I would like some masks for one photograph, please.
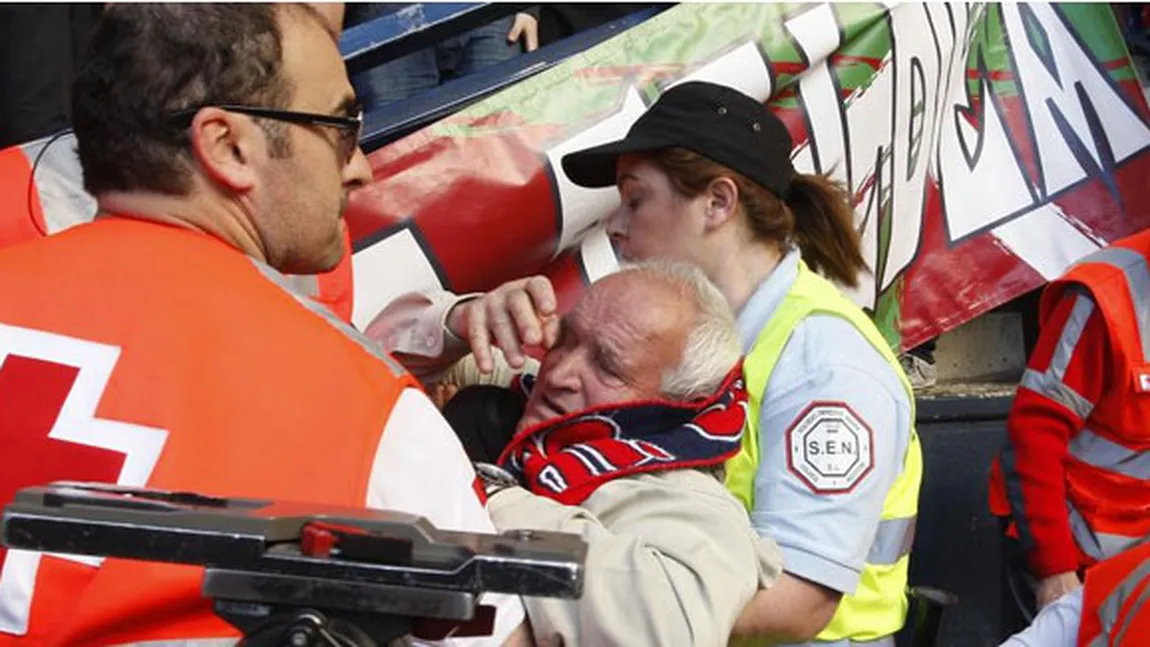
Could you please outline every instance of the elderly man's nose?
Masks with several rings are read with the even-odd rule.
[[[577,387],[578,357],[576,353],[564,353],[551,361],[545,374],[545,378],[550,387],[567,388],[572,389]]]

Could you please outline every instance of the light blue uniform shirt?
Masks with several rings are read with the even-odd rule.
[[[1006,640],[1000,647],[1076,647],[1083,606],[1083,589],[1079,588],[1048,605],[1036,616],[1030,627]]]
[[[783,550],[785,571],[849,595],[854,592],[876,533],[885,497],[902,469],[913,423],[907,394],[890,364],[849,321],[834,315],[809,315],[796,326],[767,384],[759,416],[760,465],[755,476],[752,521],[761,535],[773,537]],[[844,481],[825,482],[800,476],[802,458],[788,460],[788,434],[799,444],[805,441],[799,432],[812,402],[845,411],[870,430],[871,469]],[[769,278],[758,287],[737,316],[743,351],[748,353],[798,276],[799,251],[792,247]],[[819,492],[828,489],[846,490],[837,493]]]

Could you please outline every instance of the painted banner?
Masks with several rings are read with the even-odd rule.
[[[569,307],[586,283],[614,270],[617,261],[598,223],[618,205],[615,189],[585,190],[565,179],[558,162],[564,153],[621,137],[660,92],[682,81],[703,79],[730,85],[766,102],[788,126],[795,143],[793,161],[801,172],[828,172],[851,186],[866,257],[873,272],[851,296],[874,315],[891,344],[910,348],[1049,281],[1082,255],[1150,224],[1150,135],[1147,106],[1110,7],[1105,4],[684,4],[369,156],[376,182],[353,195],[346,218],[354,241],[354,323],[362,327],[396,295],[415,289],[486,290],[512,278],[546,271],[560,290],[561,308]],[[45,150],[42,141],[0,152],[0,242],[48,233],[91,219],[95,204],[83,194],[72,142],[65,139]],[[31,160],[43,152],[33,191],[26,188]]]
[[[866,256],[873,273],[852,296],[875,315],[890,343],[910,348],[1057,277],[1075,259],[1150,223],[1150,169],[1147,106],[1111,10],[1107,4],[905,4],[683,4],[510,89],[370,155],[377,183],[354,196],[347,216],[355,244],[355,322],[363,326],[396,294],[412,289],[443,288],[458,292],[482,291],[514,277],[545,270],[557,283],[568,306],[584,284],[617,267],[599,223],[618,203],[615,189],[589,190],[577,188],[564,177],[559,162],[564,153],[621,137],[659,93],[679,82],[699,79],[725,83],[764,101],[787,123],[795,143],[793,159],[800,172],[829,172],[850,186]]]

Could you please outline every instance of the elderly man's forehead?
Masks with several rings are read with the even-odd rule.
[[[579,320],[582,327],[590,328],[615,323],[652,330],[666,329],[683,324],[694,310],[694,304],[681,290],[660,277],[645,273],[629,271],[623,271],[605,277],[594,284],[572,310],[570,316]]]

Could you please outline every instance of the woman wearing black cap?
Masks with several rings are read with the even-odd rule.
[[[626,261],[661,257],[692,262],[702,268],[737,312],[751,404],[742,453],[727,465],[726,485],[747,507],[758,531],[773,536],[784,551],[785,574],[774,587],[760,592],[738,620],[736,636],[770,637],[772,643],[893,646],[892,636],[905,622],[907,568],[921,478],[921,454],[913,424],[913,396],[899,363],[869,318],[819,273],[840,284],[854,287],[865,266],[847,192],[828,177],[796,173],[790,161],[791,139],[784,125],[758,101],[725,86],[691,81],[668,89],[622,140],[565,156],[562,168],[575,183],[587,187],[618,186],[622,205],[608,218],[607,229],[618,254]],[[456,335],[467,339],[483,372],[493,369],[492,339],[514,368],[524,364],[520,343],[553,345],[558,333],[555,295],[545,277],[513,281],[476,300],[456,302],[434,318]]]
[[[735,634],[821,644],[889,644],[904,621],[907,567],[921,477],[921,454],[913,424],[913,394],[894,354],[868,317],[819,274],[852,288],[865,269],[848,194],[841,185],[823,176],[797,173],[790,162],[791,139],[783,123],[759,102],[725,86],[693,81],[668,89],[622,140],[565,156],[562,167],[574,183],[588,187],[618,186],[622,203],[606,224],[618,254],[627,260],[667,257],[694,262],[717,284],[736,313],[747,358],[745,372],[753,403],[743,452],[727,465],[727,488],[745,503],[759,532],[770,533],[784,550],[786,574],[774,588],[761,592],[740,618]]]

